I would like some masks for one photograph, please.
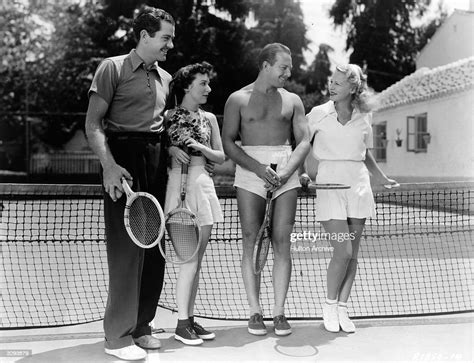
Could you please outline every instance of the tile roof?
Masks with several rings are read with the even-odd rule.
[[[379,107],[374,111],[380,111],[398,106],[427,100],[440,97],[472,88],[474,85],[474,57],[470,57],[432,69],[424,68],[419,69],[413,73],[379,93]]]

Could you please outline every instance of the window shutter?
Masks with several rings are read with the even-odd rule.
[[[408,116],[407,119],[407,151],[416,151],[416,145],[417,147],[416,140],[416,120],[414,116]]]

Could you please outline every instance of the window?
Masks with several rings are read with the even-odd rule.
[[[373,125],[373,132],[374,144],[373,153],[374,157],[377,162],[386,162],[386,147],[388,141],[386,135],[387,122],[383,120],[383,122]]]
[[[407,116],[407,151],[415,152],[426,152],[429,139],[429,134],[427,130],[427,113],[425,113],[412,116]]]

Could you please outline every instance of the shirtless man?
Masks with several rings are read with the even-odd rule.
[[[285,317],[284,307],[291,274],[290,235],[293,229],[297,200],[297,189],[300,185],[297,171],[310,149],[308,137],[307,121],[301,99],[296,95],[282,88],[291,74],[292,64],[291,52],[285,45],[273,43],[263,47],[258,59],[259,73],[255,82],[233,93],[227,101],[225,108],[222,140],[225,152],[237,165],[234,185],[237,189],[237,199],[242,231],[243,251],[241,268],[249,305],[250,318],[248,324],[248,332],[255,335],[265,335],[267,331],[263,319],[263,315],[259,300],[260,284],[260,276],[253,273],[252,261],[255,239],[264,217],[265,201],[267,189],[274,190],[272,241],[274,256],[273,276],[274,298],[273,318],[275,333],[280,336],[291,334],[291,328]],[[277,172],[271,170],[270,163],[277,163]],[[242,146],[238,146],[235,142],[239,134]],[[296,143],[296,148],[292,150],[292,135]]]

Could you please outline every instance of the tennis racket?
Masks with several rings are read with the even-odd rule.
[[[264,220],[257,234],[253,254],[253,266],[254,274],[260,274],[264,267],[266,263],[269,250],[271,242],[271,236],[272,232],[271,228],[272,220],[272,200],[273,192],[268,190],[266,198],[266,203]],[[270,164],[271,168],[276,172],[277,165],[275,164]]]
[[[161,206],[154,196],[145,192],[133,192],[125,178],[122,178],[122,185],[127,199],[124,211],[124,224],[127,232],[132,241],[138,246],[144,248],[151,248],[157,245],[164,233],[164,215]]]
[[[328,183],[309,183],[307,187],[307,188],[312,189],[326,190],[333,189],[350,189],[350,186],[344,184]]]
[[[158,245],[164,258],[169,262],[175,264],[183,264],[193,259],[198,252],[201,245],[201,229],[198,218],[189,208],[186,202],[186,189],[188,173],[188,164],[182,164],[181,169],[181,186],[180,201],[178,207],[168,213],[166,217],[165,225],[169,238],[164,240],[163,244]]]

